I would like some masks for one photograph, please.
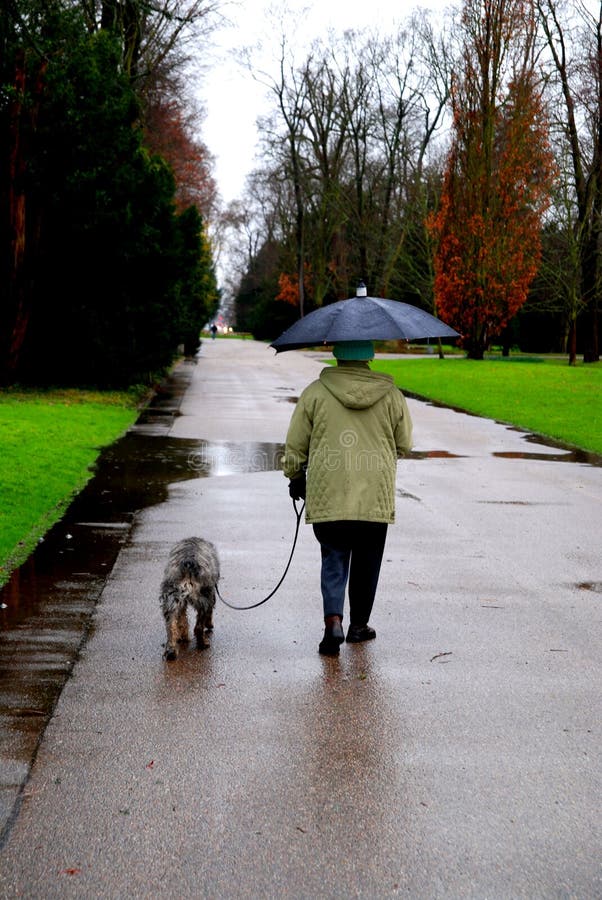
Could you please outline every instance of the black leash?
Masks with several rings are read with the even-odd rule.
[[[296,545],[302,516],[305,505],[305,501],[299,510],[297,507],[297,501],[293,498],[293,504],[297,520],[291,552],[284,572],[276,587],[272,590],[270,594],[260,601],[249,606],[238,606],[234,605],[222,597],[219,591],[218,585],[215,586],[216,593],[220,600],[227,606],[232,609],[239,610],[246,610],[255,608],[265,603],[273,597],[282,584],[289,570],[293,557]]]

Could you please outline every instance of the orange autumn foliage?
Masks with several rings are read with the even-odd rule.
[[[162,156],[171,166],[176,184],[176,203],[179,211],[192,205],[196,206],[205,220],[210,220],[216,204],[217,188],[212,173],[212,157],[204,143],[197,137],[196,132],[199,124],[194,114],[187,114],[176,98],[167,99],[159,97],[147,108],[145,118],[145,140],[148,147],[154,152]]]
[[[284,302],[294,306],[299,306],[299,285],[298,278],[294,278],[286,273],[281,273],[278,280],[279,288],[279,292],[276,296],[276,300]]]
[[[452,93],[454,136],[446,167],[439,211],[428,219],[427,225],[436,242],[435,271],[435,302],[440,315],[461,333],[470,357],[480,358],[493,338],[501,332],[524,303],[541,258],[540,230],[554,175],[554,168],[538,93],[532,75],[509,82],[503,102],[477,103],[470,87],[457,82]]]
[[[275,299],[297,307],[299,306],[299,280],[297,274],[293,275],[283,272],[278,278],[279,291]],[[309,266],[305,263],[304,285],[306,298],[310,298],[313,296],[311,272]]]

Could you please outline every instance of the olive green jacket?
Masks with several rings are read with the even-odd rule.
[[[339,363],[338,367],[325,367],[318,378],[304,390],[293,413],[287,435],[283,468],[285,476],[290,479],[299,478],[307,467],[306,522],[311,523],[342,520],[355,520],[390,523],[394,522],[396,460],[411,449],[412,423],[405,399],[395,386],[391,376],[371,371],[366,363],[354,362]]]

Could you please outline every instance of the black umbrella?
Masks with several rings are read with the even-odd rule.
[[[360,284],[356,297],[336,302],[315,310],[296,322],[279,336],[270,346],[278,352],[323,344],[328,345],[343,341],[404,339],[411,340],[426,338],[455,338],[459,336],[457,332],[429,313],[415,306],[399,301],[366,296],[366,288]]]

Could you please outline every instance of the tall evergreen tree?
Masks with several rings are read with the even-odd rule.
[[[7,298],[0,311],[0,369],[5,383],[17,379],[122,385],[147,378],[172,361],[179,343],[192,346],[216,299],[215,276],[198,212],[177,213],[173,172],[166,162],[146,150],[139,121],[139,103],[131,79],[122,67],[122,48],[113,29],[90,29],[77,7],[56,2],[45,4],[28,3],[27,16],[21,15],[25,0],[11,3],[10,26],[2,36],[5,51],[0,94],[0,131],[8,165],[0,192],[0,218],[5,250],[0,271],[0,294]]]

